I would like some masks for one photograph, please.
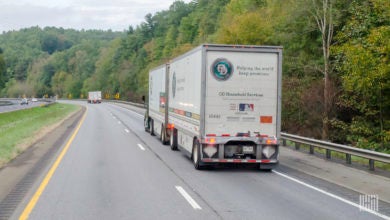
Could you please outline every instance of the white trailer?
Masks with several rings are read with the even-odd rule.
[[[165,133],[168,122],[167,96],[167,92],[168,74],[167,75],[168,68],[168,64],[163,65],[151,70],[149,73],[149,96],[147,114],[146,126],[145,127],[148,132],[149,130],[152,135],[158,135],[163,143],[166,144],[167,142],[167,137],[170,135]]]
[[[88,92],[88,101],[86,102],[91,103],[101,103],[101,91],[90,91],[92,92]]]
[[[224,163],[247,163],[258,164],[261,169],[270,170],[278,164],[280,128],[281,124],[281,91],[282,47],[259,46],[202,45],[171,61],[166,69],[168,73],[168,78],[165,82],[166,108],[168,115],[160,129],[164,140],[170,139],[171,149],[179,148],[191,157],[197,170],[209,165]],[[151,123],[152,128],[155,123]]]

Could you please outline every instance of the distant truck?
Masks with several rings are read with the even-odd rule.
[[[198,47],[185,54],[174,59],[168,64],[163,65],[149,72],[149,99],[147,113],[145,119],[145,129],[153,135],[158,135],[163,143],[169,143],[172,150],[179,149],[191,157],[196,169],[201,169],[210,165],[233,163],[244,163],[257,164],[262,170],[270,170],[278,164],[281,121],[281,95],[282,61],[282,47],[270,46],[250,46],[214,45],[206,44]]]
[[[101,103],[101,91],[90,91],[92,92],[88,92],[88,103],[94,103],[92,104]]]

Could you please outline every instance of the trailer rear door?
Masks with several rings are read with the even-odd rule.
[[[250,50],[242,51],[232,49],[223,51],[207,51],[206,60],[206,87],[205,110],[205,135],[214,134],[218,136],[223,135],[229,135],[233,136],[239,133],[248,133],[252,136],[258,132],[261,134],[276,136],[277,132],[278,102],[278,52],[262,52],[255,49],[251,52]]]

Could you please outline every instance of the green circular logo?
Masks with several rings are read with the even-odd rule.
[[[233,73],[233,66],[231,62],[224,58],[217,58],[213,63],[211,67],[211,72],[216,79],[220,81],[224,81],[229,79]]]

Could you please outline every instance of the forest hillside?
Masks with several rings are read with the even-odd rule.
[[[106,98],[113,98],[116,93],[121,100],[140,101],[142,96],[147,94],[148,78],[148,70],[203,43],[246,45],[274,45],[283,46],[282,131],[286,132],[390,153],[390,1],[386,0],[208,0],[195,0],[189,3],[176,1],[167,10],[145,15],[145,21],[135,27],[129,27],[126,32],[118,32],[94,30],[75,30],[51,27],[34,27],[0,34],[0,97],[27,97],[57,96],[61,98],[85,98],[89,90],[101,90]]]

